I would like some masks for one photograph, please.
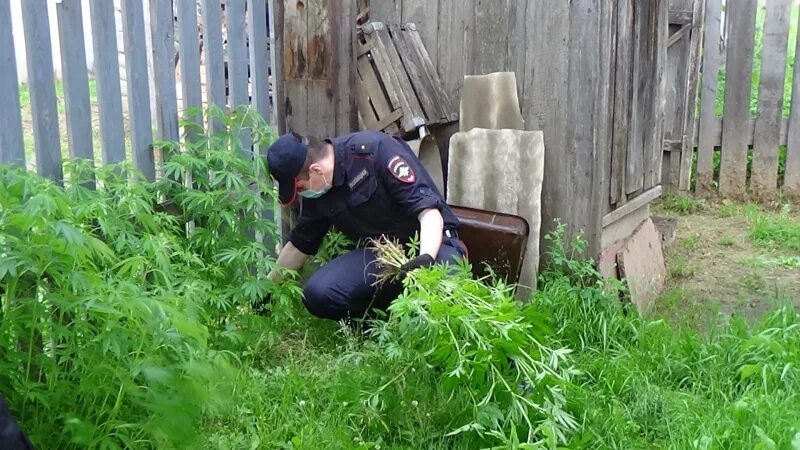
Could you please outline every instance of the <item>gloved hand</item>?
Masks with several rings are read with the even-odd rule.
[[[430,254],[425,253],[420,255],[406,263],[400,268],[401,272],[404,276],[413,270],[422,267],[428,267],[432,266],[435,262],[434,258]]]

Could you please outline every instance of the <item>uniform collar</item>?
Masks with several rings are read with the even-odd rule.
[[[345,146],[338,142],[328,139],[324,140],[334,147],[334,175],[332,184],[335,186],[339,186],[344,183],[346,176],[346,167],[347,157],[345,149]]]

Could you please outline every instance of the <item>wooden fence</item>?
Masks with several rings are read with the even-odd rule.
[[[269,75],[275,59],[270,53],[273,26],[268,25],[273,2],[268,0],[141,0],[91,1],[89,11],[82,11],[82,0],[63,0],[55,6],[60,45],[54,48],[50,34],[47,0],[23,0],[22,5],[23,30],[12,29],[10,0],[0,0],[0,99],[0,162],[25,166],[31,152],[25,146],[14,46],[14,39],[24,38],[26,50],[35,165],[37,173],[63,183],[62,154],[93,160],[98,149],[103,164],[120,162],[130,158],[149,180],[155,178],[157,159],[152,147],[153,139],[178,141],[182,137],[178,118],[187,117],[186,110],[213,104],[224,109],[250,105],[268,122],[273,122]],[[93,138],[93,115],[82,18],[86,13],[91,17],[91,44],[94,55],[93,75],[96,85],[99,140]],[[64,107],[63,118],[58,113],[52,52],[60,52]],[[67,152],[62,149],[62,134],[67,136]],[[123,80],[127,87],[123,96]],[[148,66],[156,69],[148,73]]]
[[[702,54],[695,57],[701,63],[699,80],[690,77],[689,83],[699,82],[699,115],[692,125],[690,145],[681,149],[680,159],[686,163],[669,167],[673,180],[680,179],[680,190],[691,189],[689,181],[694,176],[698,195],[718,194],[726,198],[774,200],[779,189],[789,197],[800,197],[800,69],[792,63],[796,55],[789,53],[792,30],[792,10],[796,21],[798,0],[728,0],[725,6],[721,0],[705,0]],[[694,156],[697,163],[690,164]],[[679,85],[682,80],[673,80]],[[791,101],[791,107],[784,106]]]

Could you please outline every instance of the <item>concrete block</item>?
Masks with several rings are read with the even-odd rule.
[[[656,298],[664,289],[666,278],[666,267],[661,242],[661,235],[656,228],[652,220],[648,217],[627,241],[623,249],[617,253],[617,262],[620,275],[628,284],[631,300],[642,315],[647,315],[652,311]]]
[[[450,204],[521,216],[529,223],[530,231],[519,283],[518,296],[523,297],[529,292],[524,288],[535,288],[539,262],[539,241],[541,218],[541,194],[544,164],[544,150],[543,133],[539,131],[493,130],[475,128],[470,131],[455,133],[451,138],[447,185],[447,200]]]
[[[515,72],[498,72],[485,75],[465,75],[460,106],[460,131],[468,131],[474,128],[524,130],[524,121],[522,117],[518,96]]]

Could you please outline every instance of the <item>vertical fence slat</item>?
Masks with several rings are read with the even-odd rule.
[[[328,2],[306,2],[307,19],[306,30],[307,41],[306,52],[307,78],[305,86],[307,93],[307,124],[306,133],[318,136],[330,136],[335,134],[335,109],[332,96],[328,96],[331,91],[332,70],[330,58],[326,59],[325,54],[333,49],[333,43],[330,31],[331,26],[330,15],[331,8]],[[401,62],[398,56],[397,61]],[[388,35],[388,31],[384,30]]]
[[[61,183],[63,179],[62,163],[53,64],[51,40],[46,0],[27,0],[22,3],[22,13],[24,33],[26,45],[27,64],[36,154],[36,165],[38,174]]]
[[[126,65],[128,106],[130,119],[132,158],[136,166],[148,180],[155,180],[155,164],[152,149],[153,136],[152,131],[152,119],[149,100],[150,94],[147,66],[147,51],[146,46],[141,44],[146,42],[146,32],[143,6],[141,0],[122,0],[122,11],[124,34],[123,34]]]
[[[267,13],[265,0],[248,0],[248,9],[249,13],[248,28],[249,42],[256,44],[249,46],[251,66],[251,86],[253,101],[256,110],[268,123],[272,122],[269,95],[269,74],[270,68],[269,64],[268,51],[273,50],[268,45]]]
[[[720,180],[720,194],[730,198],[743,198],[745,193],[748,142],[747,128],[749,117],[749,109],[752,68],[757,0],[738,0],[728,3],[729,25],[730,23],[728,51],[726,62],[726,74]]]
[[[786,195],[796,199],[800,199],[800,64],[795,63],[793,70],[793,76],[791,96],[790,113],[788,124],[787,147],[787,154],[785,168],[783,190]],[[800,33],[798,33],[796,39],[797,48],[800,48]]]
[[[612,149],[610,175],[610,204],[617,205],[626,202],[625,176],[626,170],[626,158],[630,135],[631,114],[630,103],[631,99],[633,46],[634,0],[621,0],[618,4],[616,33],[615,90],[616,94],[614,99],[613,120]]]
[[[696,106],[696,101],[698,86],[699,66],[700,60],[699,56],[703,41],[701,32],[704,21],[705,4],[707,0],[694,0],[692,27],[692,33],[690,41],[688,76],[688,82],[685,103],[681,159],[679,173],[678,190],[685,191],[690,189],[695,126]]]
[[[630,134],[626,159],[625,189],[626,195],[642,191],[644,187],[644,135],[647,131],[647,123],[642,110],[648,106],[642,103],[639,92],[646,92],[646,85],[648,81],[648,77],[642,75],[643,71],[647,69],[645,62],[647,58],[646,52],[647,48],[646,43],[647,37],[652,31],[647,26],[645,19],[652,6],[649,2],[634,2],[633,39],[633,72],[631,109],[633,113],[631,117]]]
[[[438,71],[445,91],[455,104],[457,111],[459,105],[463,83],[463,78],[466,73],[466,55],[469,51],[465,44],[465,35],[467,31],[467,24],[472,23],[474,11],[474,0],[439,0],[439,6],[440,10],[449,12],[445,14],[439,14],[438,19],[439,34],[437,41],[437,48],[432,49],[426,47],[429,53],[438,53]],[[524,79],[525,70],[520,70],[517,74],[518,79]],[[527,50],[527,46],[523,51]]]
[[[202,106],[202,99],[200,69],[200,55],[197,18],[196,0],[178,0],[178,13],[179,41],[180,45],[179,56],[181,71],[182,98],[185,118],[202,126],[202,114],[199,110]],[[188,126],[185,131],[187,141],[196,142],[199,137],[197,128]],[[188,109],[198,108],[196,113],[190,114]]]
[[[650,58],[648,62],[649,78],[647,99],[641,106],[646,108],[647,124],[644,140],[644,189],[647,190],[659,184],[662,176],[664,114],[663,101],[665,97],[666,85],[665,67],[667,59],[668,15],[668,0],[651,0],[651,11],[648,22],[648,27],[651,31],[647,36],[649,48],[647,54]]]
[[[715,137],[713,130],[713,125],[716,120],[715,113],[717,82],[718,72],[723,60],[721,33],[721,0],[706,0],[706,6],[702,72],[701,107],[699,125],[698,154],[696,180],[696,192],[702,195],[713,190],[713,158]]]
[[[13,39],[10,3],[4,0],[0,2],[0,98],[6,99],[0,103],[0,164],[13,164],[25,167],[25,157],[19,98],[19,87],[16,66],[15,48]]]
[[[179,140],[176,85],[173,13],[171,0],[150,0],[152,44],[156,103],[156,117],[159,140],[175,141]]]
[[[89,84],[84,37],[81,0],[63,0],[56,8],[60,41],[63,89],[64,93],[66,124],[70,158],[86,158],[94,165],[91,109]]]
[[[761,199],[774,199],[777,188],[778,153],[782,108],[790,15],[792,0],[771,0],[766,3],[766,12],[761,59],[761,67],[758,115],[755,126],[751,183],[752,194]]]
[[[120,64],[118,51],[113,2],[107,1],[95,2],[90,2],[90,12],[92,28],[92,37],[95,60],[95,73],[99,113],[100,134],[103,162],[107,164],[120,162],[125,160],[125,148],[119,68]]]
[[[230,105],[232,109],[248,103],[248,54],[245,30],[245,0],[226,0],[225,7],[227,30],[227,43],[228,77],[230,100]]]
[[[407,23],[412,22],[416,24],[426,49],[436,49],[438,40],[438,28],[437,23],[440,12],[439,8],[438,1],[424,0],[404,0],[402,3],[402,22]],[[436,51],[429,50],[429,55],[434,66],[436,65],[438,56]],[[503,53],[501,57],[505,56],[505,47],[503,47]],[[387,24],[393,24],[393,22],[387,22]],[[499,4],[504,2],[496,2]]]
[[[203,0],[202,6],[203,18],[203,45],[205,56],[204,62],[206,79],[206,101],[209,106],[215,106],[224,109],[226,103],[224,61],[221,19],[221,8],[219,0]],[[209,120],[209,134],[215,134],[221,130],[222,125],[218,119]]]
[[[505,70],[505,65],[508,42],[508,32],[509,24],[508,3],[494,0],[476,0],[474,16],[475,24],[475,33],[479,37],[469,51],[473,52],[473,62],[469,73],[480,75]],[[420,28],[420,34],[425,38],[425,30]],[[494,36],[490,39],[483,38],[483,37]],[[428,42],[423,40],[424,44]]]
[[[227,38],[227,59],[229,94],[229,102],[231,110],[235,109],[241,106],[245,106],[249,103],[248,80],[249,63],[246,36],[245,9],[245,0],[226,0],[225,6]],[[249,134],[245,130],[240,135],[241,150],[249,152],[251,145]]]
[[[331,83],[334,97],[333,104],[336,117],[335,124],[335,130],[337,134],[344,134],[358,130],[356,76],[356,67],[355,48],[357,43],[356,32],[356,23],[357,9],[356,0],[344,0],[342,1],[332,2],[330,9],[332,28],[331,26],[332,58]]]

